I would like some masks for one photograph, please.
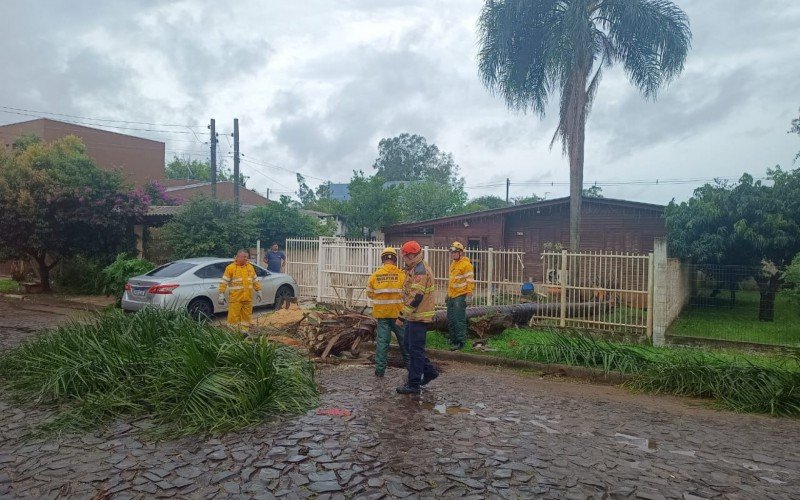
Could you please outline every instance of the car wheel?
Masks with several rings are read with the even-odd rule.
[[[274,304],[274,306],[276,309],[280,307],[284,300],[290,299],[294,297],[294,291],[291,286],[285,285],[279,287],[276,293]]]
[[[197,320],[202,320],[211,318],[214,313],[214,308],[212,302],[206,298],[196,298],[189,303],[187,307],[190,316]]]

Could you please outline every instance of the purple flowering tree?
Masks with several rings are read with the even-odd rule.
[[[80,254],[90,257],[112,255],[117,252],[130,250],[136,242],[132,229],[134,224],[142,220],[150,200],[146,193],[132,191],[126,186],[120,173],[101,171],[86,154],[82,141],[73,135],[50,143],[31,141],[16,149],[13,155],[0,153],[0,258],[29,258],[36,262],[44,291],[50,291],[50,271],[60,260]]]

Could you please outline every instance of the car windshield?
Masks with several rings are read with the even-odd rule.
[[[182,274],[188,270],[193,268],[197,265],[184,262],[173,262],[157,268],[146,274],[146,276],[153,277],[176,277]]]

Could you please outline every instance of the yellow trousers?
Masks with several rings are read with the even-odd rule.
[[[253,301],[232,301],[229,305],[227,320],[228,327],[239,329],[249,329],[251,325],[251,321],[253,306]]]

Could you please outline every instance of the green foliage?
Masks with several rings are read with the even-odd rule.
[[[88,257],[81,255],[77,255],[63,260],[53,269],[52,277],[57,290],[62,293],[81,295],[94,295],[102,293],[102,271],[107,263],[107,260]]]
[[[583,189],[582,196],[586,198],[603,198],[602,191],[602,186],[594,185],[588,188]]]
[[[329,225],[312,216],[304,214],[287,203],[272,202],[266,205],[257,207],[246,215],[253,221],[256,231],[256,238],[260,239],[264,247],[268,246],[277,241],[282,248],[287,238],[306,237],[333,236],[333,231]]]
[[[451,154],[442,152],[435,144],[428,144],[424,137],[414,134],[404,133],[396,137],[382,139],[378,146],[378,156],[373,165],[377,175],[387,181],[424,181],[445,184],[455,184],[459,182],[458,175],[458,168]]]
[[[19,284],[17,281],[10,279],[0,279],[0,293],[7,293],[14,294],[19,292]]]
[[[463,183],[459,183],[454,186],[450,184],[444,184],[428,181],[411,183],[398,188],[398,200],[401,222],[410,222],[426,220],[462,213],[468,196],[463,189]]]
[[[774,186],[765,185],[748,174],[744,174],[737,185],[727,185],[723,183],[707,184],[696,189],[692,198],[685,202],[678,204],[673,201],[666,207],[665,216],[671,254],[677,257],[688,258],[699,264],[713,264],[759,266],[764,259],[781,266],[800,250],[800,194],[800,169],[788,172],[778,169],[768,171],[769,177],[774,180]]]
[[[253,218],[238,212],[233,203],[203,198],[191,199],[184,207],[165,227],[165,231],[168,245],[173,249],[173,258],[179,259],[184,258],[206,256],[228,257],[234,255],[239,248],[249,248],[256,240],[256,229]]]
[[[494,195],[486,195],[488,196],[483,196],[469,200],[463,209],[463,213],[468,213],[487,210],[507,207],[509,204],[506,203],[504,199]]]
[[[32,141],[12,155],[0,154],[0,258],[27,257],[38,263],[40,277],[46,289],[49,289],[49,271],[62,259],[81,254],[102,257],[131,249],[135,241],[131,226],[145,214],[148,199],[141,193],[129,191],[120,173],[101,171],[86,154],[84,144],[73,135],[49,143]]]
[[[379,229],[383,226],[393,224],[399,220],[398,188],[394,187],[384,188],[384,179],[378,175],[367,177],[360,171],[354,173],[349,186],[351,199],[347,204],[345,209],[348,231],[348,237],[359,238],[368,237],[371,232]]]
[[[793,133],[799,135],[800,135],[800,117],[793,119],[791,123],[791,127],[788,133]],[[795,163],[799,158],[800,160],[800,150],[796,155],[794,159]]]
[[[534,193],[533,195],[527,196],[516,197],[511,200],[515,205],[519,205],[533,203],[538,202],[544,200],[544,198],[539,196]]]
[[[304,412],[317,403],[314,366],[295,350],[270,343],[266,340],[248,341],[226,330],[194,321],[185,314],[173,311],[146,310],[131,316],[114,309],[101,314],[90,322],[69,324],[0,355],[0,375],[13,395],[24,400],[56,405],[60,411],[57,417],[43,426],[45,430],[81,430],[122,417],[151,416],[157,426],[152,433],[160,436],[176,436],[200,433],[216,433],[241,428],[283,413],[296,414]]]
[[[101,275],[101,284],[100,288],[102,293],[108,296],[115,295],[120,297],[127,282],[131,277],[141,275],[157,267],[152,263],[144,259],[130,258],[125,254],[119,254],[114,261],[103,269]]]
[[[800,316],[800,254],[799,252],[792,260],[790,264],[786,268],[783,273],[783,278],[788,286],[784,293],[790,297],[795,306],[798,310],[798,316]],[[797,317],[795,324],[800,324],[800,317]],[[798,335],[798,341],[800,344],[800,335]]]
[[[195,159],[181,158],[175,155],[172,161],[167,164],[165,170],[165,176],[169,179],[185,179],[211,182],[211,168],[210,161],[206,160],[201,161]],[[233,181],[233,173],[231,169],[225,167],[224,162],[220,162],[218,166],[217,178],[218,182]],[[240,173],[240,185],[245,186],[248,178]]]

